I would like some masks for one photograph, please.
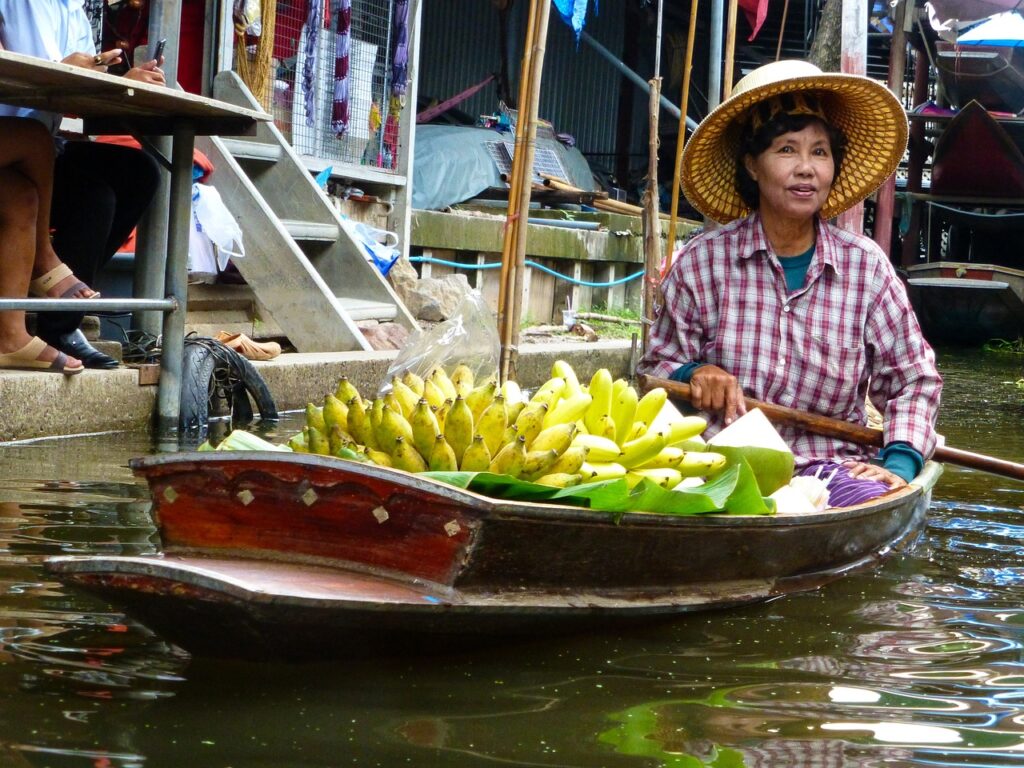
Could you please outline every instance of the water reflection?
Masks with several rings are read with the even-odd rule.
[[[1024,584],[1024,485],[949,466],[938,488],[925,537],[915,551],[872,573],[841,580],[825,589],[740,610],[684,617],[631,629],[482,647],[475,652],[372,658],[318,665],[260,664],[193,659],[106,602],[65,588],[45,575],[40,562],[49,555],[75,553],[147,554],[158,550],[145,491],[126,468],[129,457],[157,450],[143,436],[111,435],[0,448],[0,696],[0,766],[66,768],[179,768],[183,765],[242,768],[336,768],[341,765],[546,766],[871,766],[1024,764]],[[947,381],[942,429],[951,445],[1024,461],[1024,398],[1000,385],[1012,364],[944,352],[939,361]]]

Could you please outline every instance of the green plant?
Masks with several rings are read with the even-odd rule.
[[[1014,341],[1010,341],[1002,339],[991,339],[982,346],[983,351],[1000,354],[1013,354],[1024,355],[1024,338],[1019,338]]]

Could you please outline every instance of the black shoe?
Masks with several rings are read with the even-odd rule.
[[[98,369],[113,369],[120,366],[117,360],[98,350],[90,344],[80,329],[69,333],[50,338],[43,338],[47,343],[63,353],[81,360],[85,368]]]

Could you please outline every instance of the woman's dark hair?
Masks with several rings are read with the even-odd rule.
[[[758,184],[749,174],[745,165],[744,158],[748,155],[755,158],[767,149],[777,137],[790,132],[796,132],[815,122],[823,124],[826,130],[834,163],[834,178],[838,178],[846,147],[846,138],[840,129],[830,125],[814,115],[782,113],[763,125],[755,133],[749,121],[743,128],[736,160],[736,184],[737,190],[744,203],[752,210],[758,210],[760,199]]]

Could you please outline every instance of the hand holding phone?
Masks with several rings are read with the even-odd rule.
[[[159,64],[164,52],[166,46],[167,40],[166,38],[162,38],[157,43],[150,58]]]

